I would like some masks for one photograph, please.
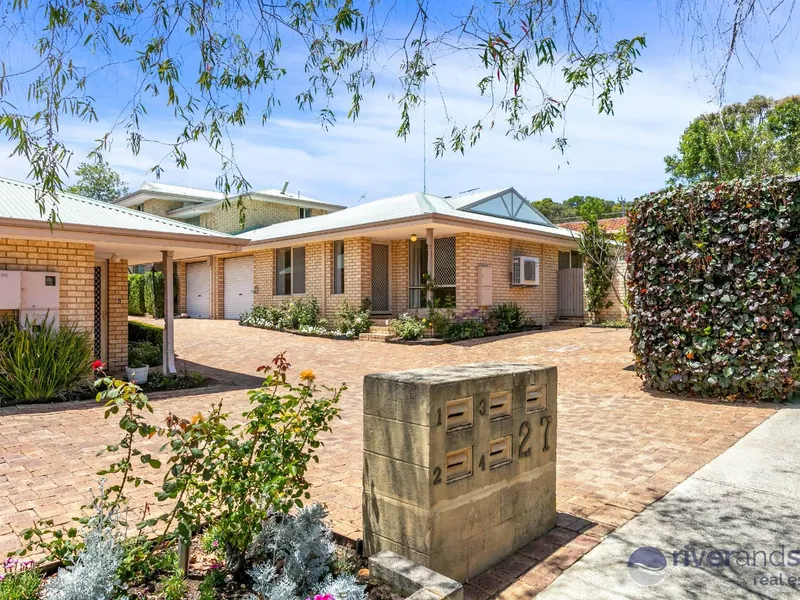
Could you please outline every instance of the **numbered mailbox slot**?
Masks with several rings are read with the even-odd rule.
[[[489,466],[490,470],[510,463],[512,459],[512,449],[511,436],[507,436],[490,441],[489,446]]]
[[[470,427],[473,425],[473,399],[470,395],[469,397],[460,398],[447,401],[446,406],[446,430],[449,431]]]
[[[489,413],[490,421],[494,421],[504,419],[510,417],[512,413],[512,396],[510,391],[505,391],[501,392],[495,392],[490,394],[489,403]]]
[[[446,456],[446,480],[448,484],[472,475],[472,448],[468,447],[448,453]]]
[[[545,410],[546,408],[546,385],[532,385],[527,387],[526,396],[526,413],[532,413]]]

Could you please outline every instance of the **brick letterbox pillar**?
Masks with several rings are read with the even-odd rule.
[[[557,368],[520,363],[485,363],[370,375],[364,379],[364,466],[363,525],[366,556],[386,549],[461,582],[477,575],[552,528],[555,520],[557,401]]]

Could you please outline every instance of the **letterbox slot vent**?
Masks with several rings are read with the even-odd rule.
[[[473,399],[471,395],[468,397],[460,398],[447,401],[446,406],[446,430],[450,431],[467,427],[471,427],[473,423]]]
[[[495,392],[490,394],[489,407],[489,416],[491,421],[499,420],[510,417],[512,404],[511,399],[511,394],[508,390],[501,392]]]
[[[458,480],[472,475],[472,448],[468,447],[448,453],[446,456],[446,473],[447,483],[451,483]]]
[[[489,468],[492,469],[507,464],[511,463],[511,436],[506,436],[491,441],[489,448]]]
[[[546,410],[546,385],[532,385],[527,387],[526,402],[526,412],[530,413]]]

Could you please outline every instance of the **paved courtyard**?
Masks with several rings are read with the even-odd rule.
[[[546,536],[474,580],[466,589],[468,598],[533,596],[607,535],[661,497],[774,413],[775,407],[680,399],[644,390],[632,369],[627,330],[555,327],[546,331],[431,347],[416,347],[368,342],[334,341],[241,327],[234,321],[177,320],[176,343],[179,369],[200,370],[219,381],[219,385],[195,391],[153,395],[158,420],[171,412],[187,417],[221,399],[230,414],[240,414],[247,403],[246,389],[257,385],[256,368],[284,350],[297,372],[312,368],[321,384],[348,383],[342,403],[342,420],[334,422],[334,431],[326,437],[320,463],[310,472],[313,499],[327,503],[335,532],[358,539],[361,527],[362,416],[361,411],[362,378],[366,373],[503,359],[557,365],[559,374],[558,526]],[[120,438],[116,425],[103,422],[103,409],[91,402],[0,408],[0,553],[19,547],[18,533],[40,517],[62,523],[78,513],[96,479],[95,473],[110,461],[96,451]],[[136,503],[142,507],[152,492],[137,489]]]

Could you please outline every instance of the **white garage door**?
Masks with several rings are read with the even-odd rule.
[[[254,285],[253,272],[253,258],[249,256],[224,260],[223,274],[224,280],[224,319],[238,319],[242,313],[251,309],[253,305],[253,289]]]
[[[190,317],[195,318],[209,318],[210,301],[210,268],[207,262],[187,263],[187,281],[186,285],[187,289],[187,312]]]

